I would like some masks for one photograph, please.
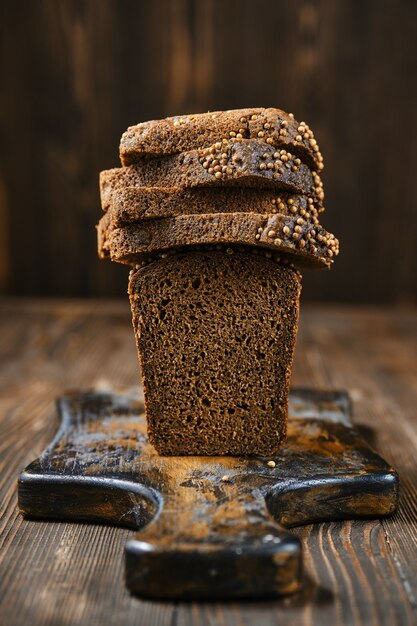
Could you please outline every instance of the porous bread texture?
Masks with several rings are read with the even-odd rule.
[[[318,174],[312,171],[295,156],[283,150],[279,151],[272,147],[254,140],[225,140],[215,144],[209,148],[149,159],[139,165],[101,171],[100,178],[101,201],[104,209],[111,206],[112,196],[115,191],[127,186],[142,187],[161,187],[234,186],[254,188],[278,189],[300,194],[308,194],[321,203],[324,197],[322,183]]]
[[[160,455],[270,455],[276,452],[285,438],[290,378],[294,347],[298,324],[300,281],[296,273],[264,257],[243,253],[228,254],[222,251],[195,251],[184,254],[177,254],[154,262],[132,272],[129,283],[129,292],[138,351],[143,380],[149,439]]]
[[[123,165],[129,165],[142,159],[144,155],[164,155],[188,151],[207,147],[222,139],[255,139],[263,144],[274,147],[284,147],[300,158],[312,169],[320,171],[323,167],[323,159],[312,131],[305,122],[297,122],[292,115],[275,108],[247,108],[234,110],[210,112],[201,114],[185,115],[144,122],[128,128],[122,136],[120,146],[120,157]]]
[[[329,267],[338,251],[338,243],[334,236],[307,220],[302,220],[302,225],[297,223],[297,219],[294,215],[243,213],[219,213],[202,215],[181,215],[176,217],[145,221],[118,228],[112,228],[108,213],[101,220],[98,227],[98,251],[101,258],[109,257],[114,261],[127,264],[138,264],[146,255],[187,246],[210,244],[232,244],[249,245],[269,249],[283,256],[296,267],[311,267],[322,268]]]
[[[307,196],[261,189],[252,189],[235,187],[211,188],[199,187],[189,188],[128,187],[113,191],[111,206],[103,204],[103,209],[108,213],[112,228],[146,220],[173,217],[185,214],[235,213],[239,212],[295,214],[304,209],[304,214],[311,214],[312,219],[325,209],[321,206],[310,201]]]

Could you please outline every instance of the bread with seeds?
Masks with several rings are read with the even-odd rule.
[[[297,156],[312,169],[319,171],[323,168],[323,160],[318,145],[310,128],[305,122],[297,122],[292,115],[275,108],[248,108],[235,110],[210,112],[201,114],[185,115],[144,122],[128,128],[122,136],[120,146],[120,156],[123,166],[139,162],[147,155],[160,155],[173,154],[208,147],[221,139],[255,139],[263,144],[278,148],[283,147]]]
[[[110,207],[103,203],[103,207],[107,212],[113,227],[124,226],[131,223],[147,220],[178,216],[184,214],[234,213],[241,212],[266,213],[298,213],[302,210],[304,215],[313,218],[325,209],[321,206],[317,207],[311,199],[304,195],[299,195],[269,190],[232,187],[196,187],[192,188],[126,187],[116,191],[112,195]]]
[[[273,251],[276,257],[291,263],[296,267],[326,268],[332,264],[334,256],[338,254],[338,241],[321,227],[310,220],[299,218],[295,215],[243,213],[216,213],[218,214],[185,215],[141,222],[118,228],[113,228],[108,214],[101,219],[98,228],[98,251],[101,258],[109,258],[113,261],[134,265],[139,263],[149,255],[191,246],[198,246],[215,244],[252,246],[259,249],[264,249],[266,253]]]
[[[298,323],[300,280],[296,272],[277,264],[271,259],[242,252],[229,255],[224,251],[200,251],[173,255],[132,271],[129,282],[129,293],[144,390],[149,439],[161,455],[270,455],[278,450],[286,435],[288,397],[293,355]]]
[[[252,188],[276,189],[310,195],[320,202],[323,200],[323,188],[319,175],[312,171],[295,156],[283,150],[279,151],[267,145],[261,145],[255,140],[229,141],[225,140],[203,150],[195,150],[175,155],[147,159],[143,164],[103,171],[100,176],[101,201],[104,209],[111,205],[113,192],[127,186],[144,187],[163,187],[234,186]]]

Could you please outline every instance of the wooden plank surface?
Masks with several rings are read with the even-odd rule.
[[[307,121],[314,131],[325,158],[326,211],[322,224],[341,239],[341,254],[330,273],[305,272],[304,298],[359,302],[417,302],[417,187],[414,180],[417,167],[416,131],[417,121],[417,3],[406,0],[259,0],[255,6],[252,0],[31,0],[23,10],[16,0],[2,0],[0,11],[1,62],[0,125],[0,292],[26,295],[115,296],[125,293],[124,268],[97,260],[94,226],[101,215],[98,190],[98,171],[118,165],[118,141],[127,126],[145,120],[183,113],[248,106],[278,106]]]
[[[137,384],[138,372],[128,303],[91,301],[32,301],[4,300],[0,305],[0,347],[1,367],[0,390],[1,517],[0,526],[0,614],[6,625],[51,626],[58,623],[73,624],[175,625],[270,626],[275,624],[335,626],[340,624],[413,625],[417,617],[416,461],[417,349],[417,310],[305,307],[302,313],[293,384],[335,389],[347,388],[354,398],[355,422],[360,425],[368,440],[399,471],[401,482],[401,505],[396,515],[389,519],[312,525],[292,530],[304,543],[306,581],[302,593],[281,601],[233,603],[162,603],[141,601],[128,595],[123,582],[123,549],[131,530],[91,525],[24,521],[17,512],[16,475],[51,440],[57,425],[54,409],[54,397],[71,387],[126,387]]]

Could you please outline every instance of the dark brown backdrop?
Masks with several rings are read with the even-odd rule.
[[[146,119],[187,112],[247,106],[279,106],[306,120],[314,129],[325,157],[327,210],[323,224],[341,238],[342,253],[331,272],[305,272],[304,298],[359,302],[408,302],[417,300],[417,139],[417,2],[401,0],[141,0],[9,0],[1,4],[1,84],[0,289],[3,293],[82,296],[123,294],[126,290],[127,269],[96,260],[94,223],[99,219],[98,171],[118,164],[118,139],[127,126]]]

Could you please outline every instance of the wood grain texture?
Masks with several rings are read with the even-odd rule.
[[[417,298],[417,188],[413,181],[417,163],[417,143],[413,140],[417,125],[417,4],[406,0],[367,0],[359,3],[352,0],[260,0],[255,9],[252,0],[140,0],[32,0],[23,10],[12,0],[2,2],[0,23],[2,48],[0,109],[1,113],[0,236],[0,291],[15,294],[70,295],[118,295],[125,292],[125,269],[97,260],[94,225],[99,220],[98,171],[118,165],[118,139],[129,124],[173,114],[247,106],[280,106],[308,122],[315,131],[325,158],[324,179],[327,195],[324,226],[340,238],[342,253],[331,272],[305,272],[305,298],[351,302],[415,302]]]
[[[74,301],[6,300],[0,303],[0,407],[1,425],[0,448],[0,478],[2,513],[0,524],[0,604],[5,623],[21,626],[28,623],[41,626],[86,624],[173,625],[271,626],[284,623],[290,626],[383,625],[413,625],[416,619],[417,557],[416,423],[417,383],[417,310],[334,308],[308,308],[302,311],[293,384],[331,389],[346,387],[354,398],[354,417],[367,439],[385,459],[397,468],[401,481],[400,508],[390,519],[319,524],[293,530],[304,543],[306,585],[301,593],[283,601],[269,602],[178,604],[137,601],[126,592],[123,580],[123,549],[131,533],[128,529],[81,524],[47,523],[22,520],[17,509],[16,476],[43,449],[57,431],[54,398],[68,388],[97,386],[103,390],[110,385],[125,387],[137,384],[137,362],[128,304]]]

